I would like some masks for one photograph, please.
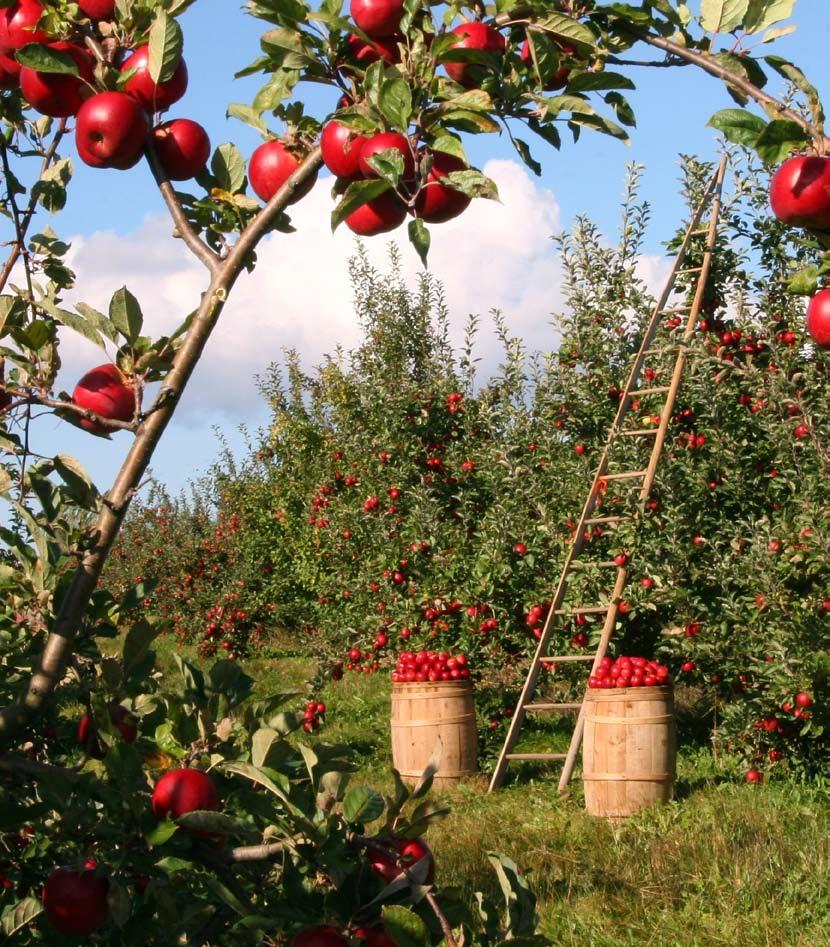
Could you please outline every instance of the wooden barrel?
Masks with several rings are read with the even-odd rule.
[[[673,797],[676,757],[676,741],[673,691],[671,686],[588,690],[585,701],[583,751],[583,775],[586,810],[591,814],[612,819],[625,818],[648,806],[669,801]]]
[[[417,782],[435,752],[437,739],[441,739],[442,747],[439,768],[433,783],[438,788],[458,783],[462,778],[477,772],[477,734],[472,685],[468,680],[455,681],[427,683],[396,683],[392,684],[391,728],[393,763],[405,782],[412,784]]]

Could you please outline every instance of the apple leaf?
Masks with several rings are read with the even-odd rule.
[[[821,127],[824,121],[824,113],[821,99],[816,88],[806,77],[802,70],[790,62],[778,56],[770,55],[764,59],[779,75],[791,82],[805,95],[809,103],[814,122]]]
[[[246,182],[246,165],[245,160],[238,148],[233,143],[227,142],[220,145],[215,151],[211,161],[211,171],[217,182],[217,186],[228,193],[233,194],[243,190]]]
[[[6,937],[10,937],[28,925],[31,921],[42,913],[43,909],[39,900],[34,897],[26,897],[15,904],[11,905],[4,910],[0,919],[0,929]]]
[[[721,132],[728,141],[746,146],[753,147],[768,125],[763,119],[743,109],[726,109],[713,114],[707,125]]]
[[[150,30],[148,60],[148,74],[154,83],[159,84],[171,79],[181,59],[183,44],[183,34],[178,21],[170,17],[162,7],[158,7]]]
[[[493,180],[487,177],[480,171],[473,169],[469,169],[462,171],[453,171],[441,178],[442,185],[448,186],[470,197],[489,199],[499,201],[499,196],[497,186]]]
[[[102,313],[85,303],[81,302],[75,304],[76,309],[87,321],[93,325],[96,330],[111,341],[116,342],[118,338],[117,331],[108,318]]]
[[[98,347],[104,349],[104,343],[98,327],[89,319],[75,313],[61,309],[50,300],[44,299],[38,304],[58,322],[78,333]]]
[[[754,148],[764,162],[768,164],[777,164],[785,158],[793,151],[802,147],[809,141],[809,137],[800,125],[788,120],[776,120],[769,123],[755,143]]]
[[[263,121],[261,112],[247,105],[240,103],[233,103],[228,106],[225,116],[235,118],[255,128],[263,134],[267,134],[267,127]]]
[[[78,76],[79,74],[78,66],[74,59],[68,54],[34,42],[25,46],[17,51],[16,56],[17,61],[24,67],[30,68],[42,73],[60,74]]]
[[[385,805],[382,795],[375,790],[367,786],[355,786],[348,791],[343,801],[343,814],[348,823],[366,823],[374,821],[384,813]]]
[[[600,91],[616,89],[635,89],[636,87],[632,80],[620,74],[612,72],[581,72],[568,81],[568,91],[579,92]]]
[[[431,146],[432,151],[446,153],[458,158],[467,164],[468,160],[462,143],[456,136],[445,133],[441,133],[432,141]]]
[[[532,936],[536,931],[536,899],[514,861],[504,855],[488,851],[487,856],[496,873],[505,901],[507,926],[512,936]]]
[[[786,286],[786,290],[789,294],[811,296],[817,291],[819,284],[819,268],[811,265],[802,269],[791,276],[788,280]]]
[[[595,48],[596,40],[591,30],[573,18],[561,13],[551,13],[535,24],[539,29],[549,33],[555,37],[575,47],[576,51],[585,54],[590,54]]]
[[[125,671],[129,671],[143,660],[148,651],[151,644],[160,633],[162,629],[160,625],[152,625],[144,619],[140,619],[132,624],[125,638],[122,655]]]
[[[78,460],[66,454],[58,454],[53,459],[55,471],[60,476],[73,500],[82,508],[93,512],[97,511],[100,501],[100,493]]]
[[[398,947],[428,947],[431,941],[428,929],[420,916],[410,909],[401,905],[393,905],[383,907],[382,914],[384,929]]]
[[[714,33],[723,32],[732,32],[741,24],[747,11],[749,0],[701,0],[701,24],[704,30]]]
[[[350,184],[342,198],[335,207],[331,215],[331,225],[333,231],[353,212],[365,204],[392,189],[386,180],[370,180],[356,181]]]
[[[393,188],[397,188],[398,183],[404,171],[404,161],[403,156],[397,148],[389,148],[371,155],[366,162],[377,174]]]
[[[409,126],[413,107],[411,91],[408,83],[402,79],[392,78],[384,81],[381,86],[378,99],[378,105],[381,112],[391,127],[405,133]]]
[[[408,234],[410,241],[419,257],[424,267],[428,265],[427,261],[431,240],[430,235],[422,219],[418,218],[411,221],[408,225]]]
[[[240,825],[236,820],[221,812],[206,810],[194,810],[183,814],[177,818],[176,823],[183,828],[193,831],[221,834],[229,834],[238,835],[241,831]]]
[[[750,33],[757,33],[774,24],[790,17],[796,0],[749,0],[748,8],[744,20],[744,28]]]
[[[112,323],[124,337],[128,343],[135,342],[139,337],[143,322],[143,315],[138,301],[125,286],[115,292],[111,300],[109,308],[109,316]]]
[[[144,835],[144,840],[149,848],[153,848],[158,847],[164,844],[175,835],[178,830],[176,823],[170,820],[165,820],[159,822],[156,826]]]

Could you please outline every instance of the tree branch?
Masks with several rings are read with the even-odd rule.
[[[211,274],[217,274],[221,262],[220,257],[200,238],[189,222],[152,144],[152,135],[149,135],[145,149],[145,155],[162,196],[174,222],[177,234],[200,261],[204,264]]]
[[[76,770],[43,763],[37,761],[12,757],[0,758],[0,772],[19,773],[28,776],[56,775],[73,782],[78,781],[79,775]]]
[[[731,71],[716,61],[711,54],[692,50],[663,37],[652,34],[638,34],[639,39],[651,46],[658,48],[684,61],[695,65],[711,75],[720,79],[756,102],[770,115],[775,115],[795,123],[810,136],[818,150],[822,152],[830,150],[830,138],[822,134],[815,126],[796,111],[786,106],[783,102],[764,92],[747,79]]]
[[[39,181],[56,155],[58,146],[67,129],[67,119],[61,119],[58,128],[48,149],[44,154],[39,177]],[[19,240],[14,246],[10,255],[0,271],[0,292],[2,292],[22,251]],[[21,221],[21,227],[23,238],[26,235],[37,205],[37,195],[32,194]]]
[[[271,228],[300,186],[317,171],[322,163],[319,145],[311,151],[298,169],[244,231],[227,257],[214,271],[189,330],[174,358],[172,368],[163,381],[170,394],[166,403],[141,423],[128,454],[107,497],[107,501],[89,535],[89,545],[66,590],[58,613],[25,691],[15,703],[0,709],[0,744],[11,740],[31,716],[39,710],[63,676],[81,620],[132,498],[218,320],[230,292],[257,244]]]
[[[241,863],[261,861],[266,861],[279,856],[288,850],[289,846],[282,842],[278,842],[253,846],[244,846],[231,849],[227,854],[227,860],[232,863]]]

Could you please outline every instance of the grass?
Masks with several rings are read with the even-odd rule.
[[[471,899],[475,890],[495,890],[495,880],[485,856],[489,850],[511,855],[528,877],[537,896],[541,930],[559,947],[819,947],[830,944],[830,795],[824,787],[776,778],[759,788],[741,783],[733,764],[715,760],[706,747],[681,747],[678,763],[678,801],[613,825],[584,813],[578,778],[568,798],[557,798],[555,774],[526,768],[502,791],[488,796],[485,775],[442,795],[453,815],[429,829],[428,840],[436,855],[439,885],[461,887]],[[328,705],[328,721],[319,739],[348,743],[356,749],[360,771],[354,778],[382,789],[390,787],[389,686],[386,676],[350,674],[318,696]],[[307,659],[278,657],[244,662],[262,694],[302,684],[309,668]]]

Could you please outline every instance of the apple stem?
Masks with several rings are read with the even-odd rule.
[[[433,911],[437,919],[442,930],[447,947],[458,947],[452,932],[451,928],[445,916],[441,910],[434,894],[429,891],[426,895],[426,899],[430,907]]]

